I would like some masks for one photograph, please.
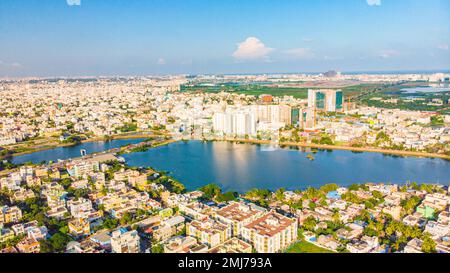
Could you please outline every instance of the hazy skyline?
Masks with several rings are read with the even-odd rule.
[[[436,70],[448,70],[450,66],[450,0],[317,0],[313,1],[285,0],[279,1],[257,0],[226,0],[221,1],[191,0],[152,0],[146,1],[94,0],[1,0],[0,8],[0,76],[70,76],[93,75],[134,75],[190,73],[262,73],[315,72],[333,69],[345,71]]]

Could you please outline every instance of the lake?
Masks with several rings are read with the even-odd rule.
[[[189,190],[193,190],[209,183],[217,183],[225,190],[244,192],[254,188],[262,188],[274,190],[283,187],[290,190],[303,189],[309,186],[318,187],[327,183],[336,183],[343,186],[347,186],[354,183],[378,182],[403,184],[409,181],[415,181],[421,183],[438,183],[448,185],[450,181],[450,162],[442,159],[430,158],[401,157],[376,153],[360,153],[339,150],[327,151],[322,150],[317,152],[313,161],[306,158],[307,153],[300,150],[276,148],[264,145],[240,144],[225,142],[212,142],[190,141],[188,142],[178,142],[148,150],[144,152],[123,155],[128,165],[133,166],[145,167],[149,166],[162,171],[169,171],[170,175],[182,182]]]
[[[450,92],[450,86],[447,84],[435,84],[433,85],[426,86],[420,87],[414,87],[401,89],[401,91],[405,91],[403,92],[409,94],[422,93],[433,93],[446,92]]]
[[[122,139],[106,141],[88,142],[77,145],[66,147],[60,147],[52,149],[40,151],[28,154],[13,157],[12,163],[17,164],[22,164],[26,162],[31,162],[37,164],[43,161],[56,161],[59,159],[63,160],[71,158],[80,157],[81,155],[80,150],[85,149],[88,154],[97,153],[127,145],[142,142],[146,138],[139,138],[137,139]]]

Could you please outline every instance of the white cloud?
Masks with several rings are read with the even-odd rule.
[[[254,60],[261,59],[268,60],[268,54],[275,49],[268,47],[257,38],[255,37],[249,37],[244,41],[237,44],[238,48],[232,55],[235,58],[239,60]]]
[[[5,69],[18,69],[22,67],[22,65],[20,63],[16,62],[8,63],[1,60],[0,61],[0,68]]]
[[[187,60],[183,60],[179,63],[182,65],[192,65],[193,64],[193,60],[191,59],[185,59]]]
[[[72,6],[80,6],[81,4],[81,0],[66,0],[67,4],[67,5]]]
[[[445,50],[449,50],[449,45],[447,44],[441,44],[437,46],[438,49]]]
[[[367,4],[370,6],[380,6],[381,4],[381,0],[366,0]]]
[[[157,62],[158,65],[165,65],[166,64],[166,60],[163,58],[159,58]]]
[[[341,60],[345,59],[343,57],[339,57],[329,56],[326,55],[322,58],[326,61],[332,61]]]
[[[387,59],[395,56],[398,55],[398,52],[394,50],[383,50],[379,52],[379,57],[383,59]]]
[[[284,52],[294,58],[299,59],[310,59],[314,57],[315,55],[315,53],[309,48],[297,48],[293,49],[287,50]]]

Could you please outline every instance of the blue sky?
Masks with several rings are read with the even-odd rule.
[[[70,76],[93,75],[138,75],[184,73],[227,73],[318,72],[333,69],[345,71],[434,70],[450,69],[450,1],[446,0],[250,0],[14,0],[0,0],[0,76]]]

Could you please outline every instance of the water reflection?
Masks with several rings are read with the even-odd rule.
[[[160,170],[172,171],[174,176],[185,184],[190,189],[196,189],[208,183],[218,183],[226,190],[243,192],[253,188],[261,188],[276,189],[282,187],[289,189],[301,189],[310,186],[319,187],[326,183],[337,183],[345,186],[353,183],[378,182],[404,183],[410,181],[450,184],[450,165],[448,161],[437,159],[386,156],[378,153],[355,153],[337,150],[331,152],[326,150],[320,150],[314,155],[315,161],[309,160],[303,150],[277,149],[270,152],[264,151],[268,148],[262,145],[240,144],[221,142],[205,142],[192,141],[187,143],[180,142],[150,150],[146,152],[124,155],[129,165],[136,166],[151,166]]]

